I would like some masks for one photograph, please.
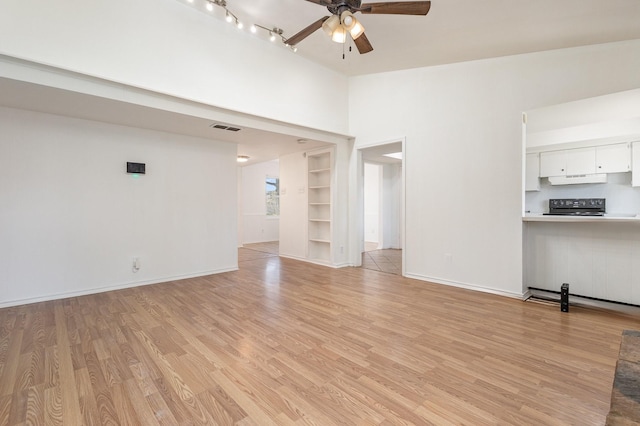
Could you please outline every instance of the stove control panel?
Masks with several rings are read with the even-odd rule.
[[[576,199],[549,199],[549,215],[574,215],[603,216],[606,210],[606,203],[604,198],[580,198]]]

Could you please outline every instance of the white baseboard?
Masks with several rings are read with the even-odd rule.
[[[306,258],[290,255],[279,253],[279,255],[277,256],[281,257],[295,260],[302,261],[307,261],[307,259]]]
[[[472,284],[453,281],[439,278],[424,276],[416,274],[406,273],[404,277],[445,285],[493,294],[512,298],[523,299],[524,294],[522,293],[510,292],[498,289],[484,287]]]
[[[237,271],[239,267],[232,267],[220,269],[167,277],[156,278],[150,280],[136,281],[106,286],[61,293],[56,293],[43,296],[0,302],[0,308],[4,308],[35,303],[81,296],[100,293],[110,291],[136,287],[167,282],[216,274],[233,271]]]
[[[350,266],[354,266],[348,262],[344,262],[337,264],[332,264],[328,262],[322,261],[318,261],[311,259],[300,257],[283,254],[279,254],[280,257],[301,261],[318,265],[332,268],[336,269]]]

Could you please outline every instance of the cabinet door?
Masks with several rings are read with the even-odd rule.
[[[591,147],[585,148],[567,150],[567,154],[566,175],[583,175],[596,173],[596,151],[595,147]]]
[[[636,187],[640,187],[640,142],[634,142],[632,145],[632,186]]]
[[[606,173],[627,172],[631,170],[631,151],[629,142],[611,145],[599,146],[596,149],[596,155],[597,173]]]
[[[549,151],[540,153],[540,177],[561,176],[566,176],[566,164],[567,160],[566,151]]]
[[[540,163],[540,157],[538,153],[532,153],[526,155],[525,174],[525,191],[539,191],[540,189],[539,177]]]

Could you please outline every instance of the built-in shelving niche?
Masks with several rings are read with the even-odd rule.
[[[331,264],[332,224],[332,190],[331,185],[333,166],[332,149],[325,149],[307,153],[308,169],[308,259],[320,263]]]

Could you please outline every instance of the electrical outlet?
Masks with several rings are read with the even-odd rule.
[[[132,271],[135,273],[139,271],[140,269],[140,261],[138,257],[133,257],[132,262]]]

